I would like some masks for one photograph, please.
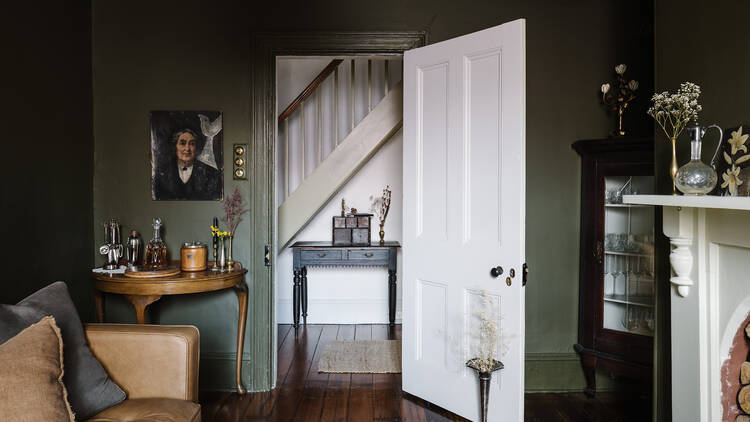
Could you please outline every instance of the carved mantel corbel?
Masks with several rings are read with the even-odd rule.
[[[690,288],[693,284],[693,280],[689,277],[692,270],[693,259],[690,247],[692,244],[692,238],[676,237],[670,237],[670,242],[674,247],[671,251],[669,258],[674,275],[670,277],[670,281],[677,289],[678,294],[682,297],[687,297],[689,293]]]
[[[669,258],[672,269],[672,275],[669,280],[675,288],[680,297],[687,297],[690,291],[690,287],[694,284],[691,274],[693,266],[693,260],[692,247],[694,238],[693,231],[695,208],[689,208],[664,206],[663,211],[663,232],[669,239],[672,247]]]

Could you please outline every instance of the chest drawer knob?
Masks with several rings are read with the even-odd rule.
[[[372,257],[373,257],[373,253],[369,252],[368,252],[364,254],[364,256],[369,258]]]

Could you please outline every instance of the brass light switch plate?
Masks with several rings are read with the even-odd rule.
[[[247,144],[233,144],[233,180],[247,180]]]

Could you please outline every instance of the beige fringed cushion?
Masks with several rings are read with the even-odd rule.
[[[45,317],[39,322],[28,327],[12,338],[0,345],[0,409],[1,420],[8,422],[23,421],[67,421],[74,422],[74,417],[67,400],[67,393],[63,383],[62,340],[60,332],[53,317]]]

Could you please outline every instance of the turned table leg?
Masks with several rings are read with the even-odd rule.
[[[125,295],[125,297],[132,305],[135,309],[138,324],[146,324],[146,310],[147,306],[148,306],[161,298],[161,295]]]
[[[306,325],[306,323],[308,304],[307,271],[307,267],[303,267],[301,270],[301,306],[302,310],[303,324]]]
[[[241,377],[241,370],[244,342],[246,320],[247,316],[248,298],[248,290],[247,285],[243,282],[233,288],[238,298],[239,307],[238,326],[236,361],[236,389],[238,394],[242,395],[246,394],[246,390],[242,384]]]
[[[101,291],[94,289],[95,306],[97,322],[102,324],[104,321],[104,313],[103,294]]]
[[[301,272],[298,268],[294,270],[293,287],[293,321],[295,329],[299,328],[300,308],[300,302],[301,280]]]
[[[395,326],[396,300],[396,270],[389,270],[389,289],[388,293],[389,309],[389,324],[391,327]]]

